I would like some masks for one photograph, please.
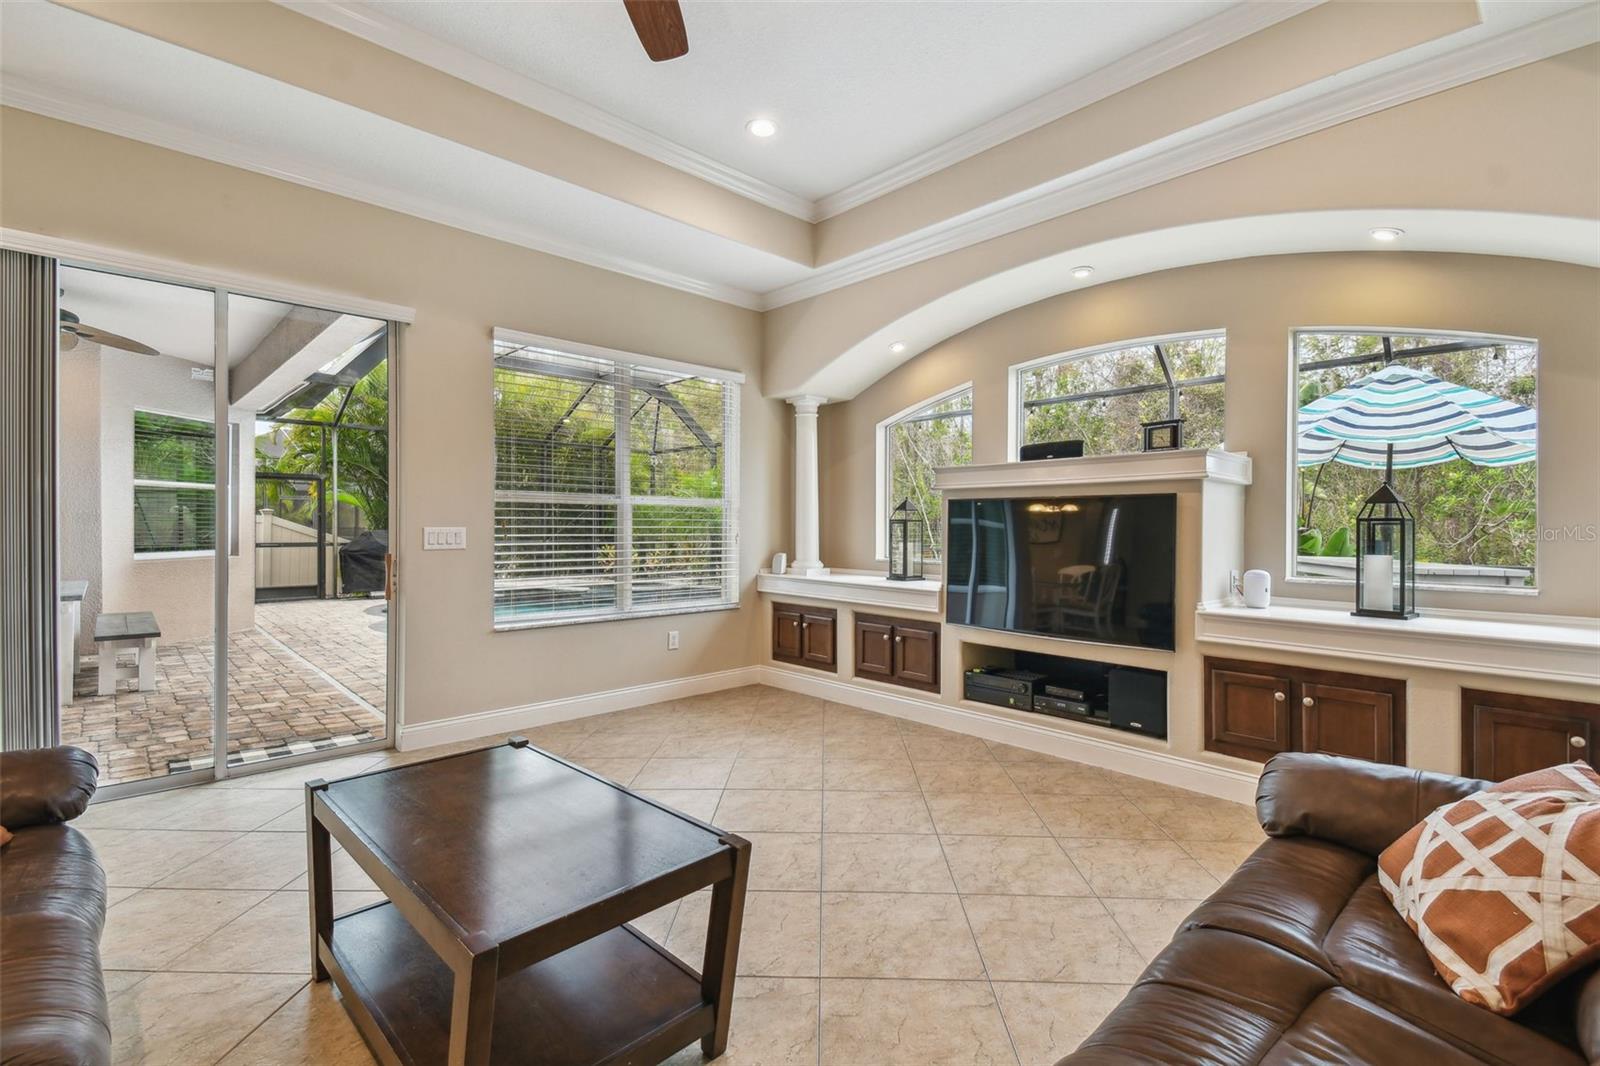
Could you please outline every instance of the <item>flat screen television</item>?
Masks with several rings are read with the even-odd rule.
[[[1173,650],[1176,551],[1176,495],[1170,494],[1050,498],[949,500],[945,566],[946,616],[948,623],[1102,643],[1119,644]]]

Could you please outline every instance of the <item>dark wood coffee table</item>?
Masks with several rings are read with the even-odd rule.
[[[725,1051],[751,844],[676,812],[515,738],[504,745],[306,786],[314,979],[333,979],[371,1052],[384,1064],[474,1066],[492,1063],[641,1064],[658,1062],[698,1039],[709,1058]],[[713,887],[710,924],[701,974],[625,923],[709,885]],[[388,901],[333,918],[330,837],[335,838],[384,893]]]

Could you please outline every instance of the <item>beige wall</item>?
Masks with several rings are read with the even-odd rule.
[[[1541,261],[1477,256],[1369,252],[1270,257],[1196,266],[1110,283],[1042,301],[987,321],[917,356],[849,402],[822,408],[820,446],[824,563],[838,567],[874,568],[875,424],[912,404],[965,381],[974,382],[974,462],[1007,462],[1007,370],[1013,363],[1096,345],[1164,333],[1219,328],[1227,330],[1226,446],[1252,456],[1255,476],[1246,504],[1245,565],[1270,570],[1280,597],[1348,599],[1347,587],[1286,581],[1292,329],[1338,325],[1469,331],[1537,338],[1540,344],[1540,524],[1547,529],[1600,526],[1600,477],[1595,470],[1595,412],[1600,411],[1600,270]],[[1600,617],[1600,544],[1580,537],[1541,542],[1537,595],[1423,593],[1423,605]]]
[[[85,242],[415,307],[396,370],[401,574],[404,607],[406,720],[413,723],[743,666],[755,660],[751,575],[778,545],[788,480],[784,406],[762,396],[759,317],[750,312],[261,176],[6,108],[0,115],[0,225]],[[741,562],[746,606],[734,611],[498,634],[491,631],[491,453],[490,336],[495,325],[746,372],[741,439]],[[422,525],[465,525],[466,552],[420,552]],[[666,651],[667,629],[681,631],[682,650]]]
[[[1099,242],[1199,222],[1305,211],[1387,208],[1411,208],[1530,213],[1566,218],[1600,218],[1600,46],[1590,46],[1366,116],[1054,218],[1048,221],[766,313],[764,360],[773,394],[852,395],[825,388],[833,366],[868,364],[867,382],[897,364],[878,334],[928,305],[1007,270]],[[1461,148],[1471,144],[1470,163]]]

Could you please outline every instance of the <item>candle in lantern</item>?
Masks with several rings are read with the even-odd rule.
[[[1393,585],[1394,561],[1389,554],[1366,555],[1361,559],[1362,571],[1362,609],[1374,611],[1389,611],[1394,609]]]

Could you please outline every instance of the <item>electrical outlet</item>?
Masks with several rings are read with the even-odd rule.
[[[673,630],[668,632],[667,639],[667,647],[669,651],[674,650],[678,650],[680,645],[679,631]]]
[[[466,527],[425,527],[423,549],[428,550],[464,550],[466,546]]]

